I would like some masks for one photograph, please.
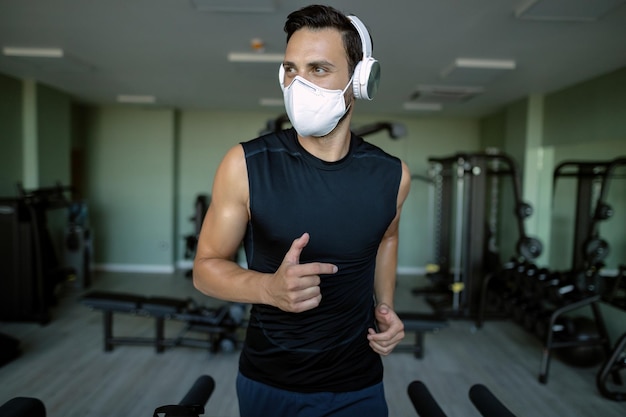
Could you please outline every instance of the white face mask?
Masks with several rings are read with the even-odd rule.
[[[320,87],[297,75],[288,86],[284,87],[282,79],[280,83],[283,92],[286,111],[292,125],[301,136],[324,136],[331,132],[337,125],[339,121],[347,112],[344,95],[348,87],[352,86],[352,79],[343,90],[329,90]]]

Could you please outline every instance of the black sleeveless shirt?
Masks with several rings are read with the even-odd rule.
[[[400,161],[353,134],[348,154],[340,161],[327,163],[311,155],[299,144],[295,131],[291,129],[273,133],[242,144],[244,149],[248,173],[251,216],[244,243],[249,269],[273,274],[282,262],[293,241],[305,232],[310,234],[309,244],[302,251],[300,262],[328,262],[338,266],[338,273],[321,277],[322,300],[318,307],[302,313],[289,313],[268,305],[253,304],[244,347],[240,359],[240,372],[248,378],[283,389],[302,392],[335,392],[360,390],[382,381],[382,363],[379,355],[370,348],[366,337],[368,328],[374,327],[374,294],[373,290],[376,255],[381,239],[396,214],[397,197],[402,171]]]

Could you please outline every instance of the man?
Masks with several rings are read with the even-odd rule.
[[[287,45],[279,76],[288,115],[294,128],[269,134],[233,147],[225,156],[216,173],[211,203],[202,227],[193,269],[195,288],[212,297],[253,305],[240,361],[237,388],[241,416],[386,416],[388,412],[382,384],[383,371],[380,355],[388,355],[404,336],[404,327],[393,309],[400,211],[409,190],[410,175],[404,163],[350,133],[350,123],[356,97],[372,99],[378,79],[377,64],[371,56],[371,39],[362,23],[329,7],[314,5],[290,14],[286,23]],[[243,269],[232,260],[243,239],[249,268]]]

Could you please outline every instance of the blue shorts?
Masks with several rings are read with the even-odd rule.
[[[241,417],[352,417],[357,416],[388,417],[388,409],[384,394],[383,382],[359,391],[336,393],[332,392],[300,393],[279,389],[247,378],[239,373],[237,377],[237,392]]]

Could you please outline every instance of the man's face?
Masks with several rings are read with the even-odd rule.
[[[291,83],[294,77],[298,75],[320,87],[333,90],[344,90],[350,79],[347,56],[343,45],[343,41],[340,31],[330,28],[315,30],[304,28],[295,32],[291,37],[287,45],[284,62],[285,76],[283,81],[285,87]]]

